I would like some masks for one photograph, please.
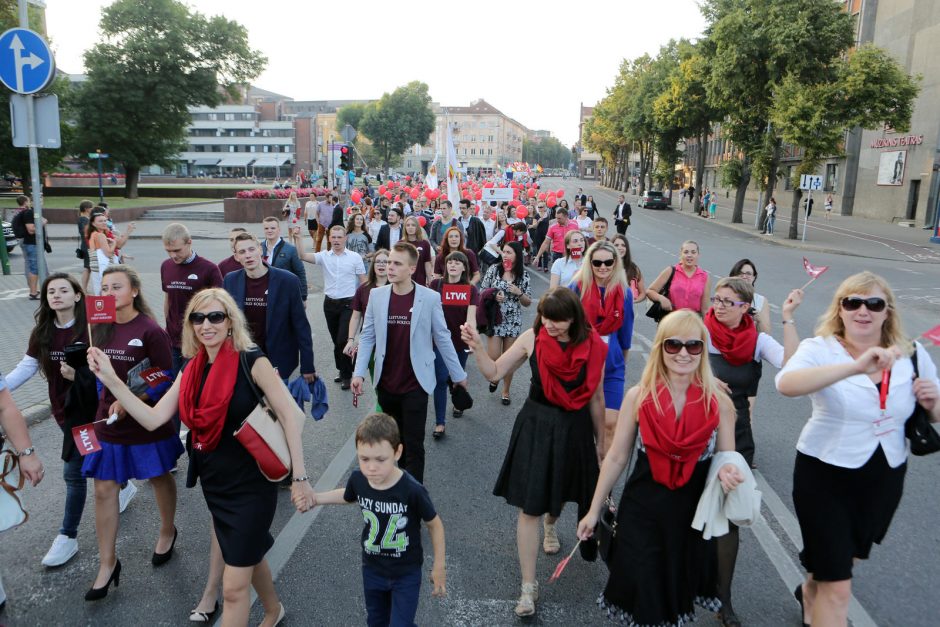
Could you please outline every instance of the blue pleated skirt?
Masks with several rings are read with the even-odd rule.
[[[134,445],[121,445],[100,440],[101,450],[90,454],[85,457],[82,468],[83,477],[124,483],[129,479],[145,480],[165,474],[174,467],[184,448],[178,437],[175,435],[153,443]]]

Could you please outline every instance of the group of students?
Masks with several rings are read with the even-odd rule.
[[[434,595],[446,593],[444,527],[423,485],[427,398],[434,396],[437,433],[443,433],[448,388],[466,390],[469,354],[494,391],[502,379],[505,406],[513,373],[528,362],[532,381],[516,420],[493,492],[519,510],[517,537],[521,584],[515,615],[534,615],[540,592],[535,576],[540,534],[542,552],[555,555],[562,547],[556,523],[566,502],[576,503],[581,556],[592,561],[598,552],[593,537],[618,477],[636,459],[615,514],[618,532],[607,560],[611,575],[598,603],[610,617],[629,624],[683,624],[694,615],[694,603],[718,612],[724,625],[739,625],[730,594],[738,547],[738,526],[710,541],[690,527],[705,496],[747,489],[755,461],[751,417],[763,360],[778,368],[776,387],[785,396],[811,396],[814,410],[798,441],[793,496],[803,536],[806,582],[795,590],[806,624],[846,624],[853,560],[868,557],[872,543],[882,541],[900,498],[907,458],[902,419],[918,401],[939,422],[937,370],[927,352],[903,333],[892,290],[883,279],[866,271],[843,280],[812,337],[800,343],[793,317],[803,293],[793,289],[782,306],[783,345],[772,338],[767,301],[755,294],[756,265],[743,259],[713,288],[694,241],[683,242],[678,263],[663,270],[647,288],[631,257],[627,238],[588,242],[561,210],[546,239],[561,266],[550,289],[539,299],[533,327],[524,330],[520,308],[532,304],[525,245],[505,232],[498,261],[477,276],[464,242],[468,222],[441,226],[441,267],[419,282],[423,228],[413,236],[389,219],[388,247],[368,250],[368,269],[346,245],[348,233],[342,225],[329,228],[330,251],[307,253],[294,230],[297,257],[323,267],[326,290],[353,287],[352,296],[333,299],[350,317],[335,324],[334,357],[348,359],[350,390],[360,396],[370,372],[381,412],[366,417],[355,434],[359,467],[342,490],[315,495],[305,471],[299,425],[285,381],[298,366],[306,384],[317,378],[299,278],[266,262],[259,241],[248,232],[233,233],[233,257],[240,269],[228,272],[195,254],[186,228],[176,224],[164,234],[167,330],[157,325],[134,268],[116,263],[102,270],[100,293],[116,297],[116,323],[97,326],[88,342],[81,284],[59,272],[46,278],[25,358],[0,386],[0,417],[28,478],[38,483],[43,472],[8,392],[39,371],[48,382],[53,415],[63,429],[66,495],[62,527],[50,551],[65,563],[75,553],[88,476],[93,478],[100,569],[85,598],[99,600],[120,583],[121,563],[116,553],[121,485],[134,478],[151,480],[161,521],[151,562],[156,568],[171,560],[176,540],[176,483],[171,473],[183,451],[175,418],[187,426],[188,488],[199,482],[212,518],[207,584],[190,621],[210,622],[224,597],[223,624],[247,624],[250,585],[259,593],[268,627],[285,616],[265,561],[278,491],[232,434],[258,403],[255,388],[270,401],[285,431],[292,461],[291,501],[300,512],[328,503],[358,503],[363,513],[363,583],[370,624],[413,624],[421,581],[420,519],[427,523],[434,549]],[[638,384],[625,392],[635,301],[647,298],[665,310]],[[101,450],[83,457],[69,445],[70,427],[94,421]],[[492,299],[483,326],[465,301],[485,308],[487,289]],[[405,508],[415,513],[405,523],[394,515]],[[455,293],[468,294],[461,305],[447,304]],[[452,283],[469,290],[445,290]]]

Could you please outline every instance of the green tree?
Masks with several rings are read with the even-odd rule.
[[[426,83],[413,81],[391,93],[385,93],[380,100],[369,105],[361,119],[359,131],[367,137],[382,157],[383,168],[387,173],[393,157],[400,156],[410,145],[427,143],[435,127],[435,115],[430,106],[431,100]]]
[[[185,146],[185,129],[190,121],[189,106],[219,106],[227,100],[237,100],[239,86],[260,74],[267,61],[263,55],[249,47],[246,28],[221,16],[208,17],[193,11],[177,0],[118,0],[103,11],[100,26],[102,41],[86,52],[84,57],[88,78],[77,96],[78,142],[82,153],[100,149],[111,155],[111,159],[122,166],[126,174],[125,196],[135,199],[140,168],[152,164],[171,168],[176,154]]]
[[[369,105],[365,103],[352,103],[337,110],[337,118],[336,127],[337,131],[342,131],[347,124],[348,124],[358,131],[359,127]]]
[[[522,160],[532,165],[539,164],[546,168],[567,168],[571,156],[570,149],[566,147],[556,138],[549,137],[534,141],[524,137]]]
[[[834,72],[833,80],[808,87],[793,76],[786,77],[776,90],[778,96],[771,111],[771,119],[784,141],[800,146],[804,149],[802,161],[794,174],[794,187],[789,234],[789,239],[796,239],[802,193],[798,185],[800,175],[814,173],[825,156],[840,153],[846,130],[856,127],[872,129],[888,124],[902,133],[908,129],[915,99],[919,90],[919,78],[908,75],[888,53],[871,44],[860,47],[849,54],[847,59],[839,62]]]

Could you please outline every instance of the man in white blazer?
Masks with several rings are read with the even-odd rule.
[[[467,375],[459,363],[443,313],[440,296],[437,292],[415,284],[411,277],[416,268],[418,257],[417,249],[411,243],[399,241],[391,249],[388,262],[388,285],[372,290],[364,318],[351,388],[354,394],[362,394],[364,381],[374,349],[375,357],[374,382],[378,401],[384,412],[394,417],[401,433],[404,449],[398,465],[423,484],[424,445],[428,398],[436,386],[434,346],[438,349],[443,357],[452,381],[466,388]]]

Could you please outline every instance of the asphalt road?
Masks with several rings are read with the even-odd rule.
[[[122,518],[117,550],[123,564],[122,585],[101,602],[91,604],[81,600],[97,570],[91,489],[79,535],[80,552],[67,566],[49,571],[39,563],[58,530],[64,494],[58,453],[62,436],[51,419],[34,426],[33,438],[47,468],[45,483],[26,493],[29,523],[1,536],[0,569],[10,602],[0,619],[6,625],[183,625],[203,588],[206,566],[209,516],[200,492],[183,488],[185,459],[180,462],[177,556],[163,568],[154,569],[149,561],[159,524],[152,492],[145,484]],[[511,625],[519,623],[512,613],[519,582],[515,543],[515,510],[490,493],[516,416],[527,389],[529,372],[524,366],[513,383],[512,406],[502,407],[497,394],[489,394],[471,359],[468,368],[475,405],[460,419],[449,419],[446,439],[427,442],[427,486],[445,525],[448,553],[448,598],[436,600],[424,586],[417,622],[422,625]],[[734,593],[736,611],[747,625],[799,625],[800,617],[790,591],[801,577],[796,556],[799,538],[790,496],[795,441],[809,413],[809,401],[784,399],[773,388],[774,368],[766,367],[754,416],[758,470],[764,494],[763,520],[743,533]],[[278,539],[269,556],[287,612],[283,625],[343,625],[364,623],[358,541],[362,519],[356,507],[323,507],[304,515],[295,514],[284,491],[272,531]],[[871,561],[857,566],[851,617],[855,625],[935,625],[933,583],[940,578],[940,546],[935,521],[940,519],[940,455],[911,460],[904,497],[884,545],[874,549]],[[633,254],[649,281],[676,257],[681,241],[691,238],[701,243],[701,264],[715,275],[724,275],[738,258],[750,257],[760,270],[757,289],[778,306],[789,290],[806,282],[800,250],[771,245],[751,236],[682,213],[637,209],[629,233]],[[864,268],[885,276],[898,291],[906,329],[919,333],[938,323],[940,266],[813,252],[812,262],[832,268],[810,287],[796,318],[800,336],[808,336],[841,278]],[[353,409],[350,396],[333,383],[329,340],[322,317],[322,294],[317,288],[308,302],[318,369],[329,381],[331,411],[322,422],[306,424],[304,442],[307,468],[320,490],[343,485],[354,460],[351,435],[373,400],[368,395]],[[593,602],[607,580],[605,566],[574,558],[558,583],[545,584],[560,558],[542,556],[537,565],[542,588],[538,615],[525,624],[576,625],[607,624]],[[145,294],[156,311],[162,311],[158,266],[165,257],[158,241],[141,241],[129,246],[145,281]],[[30,311],[28,302],[0,302],[0,317],[18,319],[0,332],[3,347],[21,354],[26,342],[23,319]],[[637,381],[655,328],[639,307],[628,371],[629,385]],[[563,552],[574,546],[575,508],[567,508],[559,524]],[[228,256],[226,241],[197,241],[196,251],[215,261]],[[600,205],[601,214],[609,217],[617,195],[583,184]],[[77,271],[74,259],[56,251],[49,266]],[[548,179],[550,187],[564,186],[569,199],[580,182]],[[533,273],[536,296],[547,288],[547,274]],[[699,625],[717,624],[712,615],[699,611]],[[319,270],[307,265],[313,285],[320,286]],[[778,307],[774,312],[775,336],[781,336]],[[935,361],[940,361],[940,350],[929,348]],[[251,622],[261,621],[256,606]]]

